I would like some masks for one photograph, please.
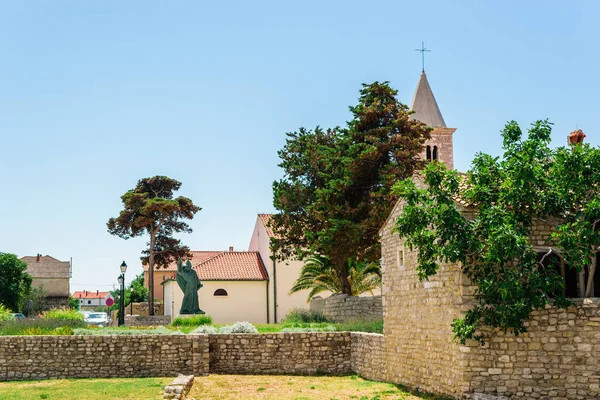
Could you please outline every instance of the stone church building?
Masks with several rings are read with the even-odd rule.
[[[393,229],[397,217],[402,213],[403,203],[399,200],[380,232],[382,255],[384,328],[380,380],[404,384],[430,392],[443,394],[462,399],[600,399],[600,299],[574,299],[574,305],[566,309],[550,307],[533,312],[527,326],[528,332],[516,337],[511,333],[495,332],[484,347],[474,342],[463,345],[453,340],[452,323],[454,319],[462,316],[474,299],[475,288],[456,264],[441,264],[438,273],[427,281],[420,282],[416,271],[417,252],[405,247],[403,241]],[[432,127],[431,139],[427,142],[422,157],[428,160],[438,160],[453,169],[453,153],[452,138],[455,128],[447,128],[424,72],[418,84],[411,106],[415,118]],[[554,225],[540,223],[534,230],[534,235],[547,237]],[[464,214],[478,212],[475,208],[457,201],[456,208]]]

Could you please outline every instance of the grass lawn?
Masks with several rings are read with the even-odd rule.
[[[430,395],[414,395],[392,384],[368,381],[356,376],[337,377],[317,376],[306,377],[302,376],[233,375],[208,375],[210,376],[196,378],[194,385],[188,396],[189,399],[223,400],[230,399],[238,400],[242,399],[303,400],[340,400],[345,399],[368,400],[415,400],[419,399],[442,400],[443,398]]]
[[[168,378],[135,378],[113,379],[71,379],[15,382],[6,382],[0,383],[0,400],[5,400],[76,399],[97,400],[104,399],[137,399],[141,400],[150,399],[161,399],[164,387],[173,380],[173,376]]]

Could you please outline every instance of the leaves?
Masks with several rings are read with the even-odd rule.
[[[460,176],[436,163],[430,163],[424,171],[425,189],[408,180],[398,183],[394,190],[405,202],[403,212],[396,222],[395,228],[409,247],[418,249],[417,273],[420,279],[426,279],[439,271],[439,263],[458,263],[466,275],[477,285],[476,304],[464,317],[453,322],[454,335],[463,343],[468,339],[484,340],[485,327],[496,327],[517,335],[525,331],[524,323],[532,310],[544,307],[552,297],[556,306],[565,306],[568,302],[563,295],[564,281],[556,265],[540,266],[534,246],[542,244],[553,246],[569,268],[591,271],[600,242],[600,163],[600,149],[584,145],[567,148],[549,149],[551,125],[546,119],[533,123],[525,139],[516,121],[508,122],[503,132],[504,155],[500,158],[478,153],[466,175]],[[554,225],[554,231],[542,238],[532,238],[535,224]],[[466,212],[459,212],[455,202],[458,198],[468,206]]]

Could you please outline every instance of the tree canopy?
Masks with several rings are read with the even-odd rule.
[[[550,301],[560,308],[569,304],[564,281],[571,271],[579,276],[577,297],[590,296],[593,288],[596,257],[600,243],[599,225],[600,219],[600,150],[587,144],[550,149],[551,124],[546,120],[533,123],[525,139],[517,122],[509,121],[503,132],[503,157],[478,153],[465,177],[436,162],[429,164],[423,174],[425,187],[419,187],[410,178],[401,182],[394,189],[406,203],[395,227],[409,248],[418,250],[418,276],[423,281],[436,274],[440,263],[458,263],[471,281],[477,285],[476,304],[461,318],[454,321],[453,328],[456,337],[463,343],[468,339],[485,340],[484,327],[500,328],[518,335],[526,330],[524,323],[533,309],[541,309]],[[553,227],[553,231],[540,242],[540,238],[533,239],[533,229],[541,224]],[[474,214],[468,215],[459,211],[455,202],[458,198],[475,208]]]
[[[398,197],[390,188],[399,180],[407,177],[422,163],[417,157],[429,135],[429,128],[417,121],[410,118],[409,108],[396,99],[397,91],[391,88],[387,82],[376,82],[362,87],[358,104],[350,108],[352,118],[345,128],[324,129],[317,127],[313,130],[301,128],[296,132],[288,133],[285,147],[278,152],[281,161],[279,165],[284,171],[284,177],[273,184],[275,208],[279,211],[273,217],[271,226],[276,235],[271,244],[277,258],[295,257],[301,259],[313,255],[325,256],[334,266],[343,293],[352,294],[346,267],[348,259],[370,263],[380,259],[378,232]]]
[[[32,279],[30,275],[26,273],[27,265],[26,263],[18,259],[16,255],[7,253],[0,253],[0,303],[14,312],[19,311],[19,305],[22,301],[29,293],[31,289]]]
[[[190,233],[193,231],[184,220],[193,218],[196,213],[201,210],[189,198],[181,196],[174,198],[174,192],[180,189],[182,183],[165,176],[156,176],[139,180],[135,188],[126,192],[121,198],[123,204],[123,208],[118,217],[109,219],[107,226],[109,233],[125,239],[146,235],[150,236],[147,249],[143,251],[141,259],[143,263],[148,265],[149,278],[148,287],[150,295],[148,299],[150,315],[154,315],[154,269],[165,266],[180,257],[191,256],[188,247],[182,244],[179,239],[173,238],[172,234],[182,232]]]

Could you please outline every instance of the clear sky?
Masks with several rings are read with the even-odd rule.
[[[569,132],[579,126],[593,145],[600,145],[599,100],[599,3],[595,1],[294,1],[80,1],[2,1],[0,10],[0,251],[22,255],[48,254],[65,261],[72,257],[74,265],[71,290],[110,289],[116,282],[122,260],[128,263],[127,281],[142,270],[138,259],[147,239],[125,241],[106,233],[106,221],[121,210],[120,196],[145,176],[167,175],[184,183],[179,193],[189,197],[203,209],[191,223],[195,233],[181,237],[193,250],[247,249],[258,212],[273,212],[271,183],[282,176],[276,151],[284,145],[285,133],[303,127],[343,125],[349,118],[348,106],[356,103],[361,83],[388,80],[399,92],[399,100],[409,104],[421,71],[421,58],[415,50],[424,41],[427,48],[425,70],[448,127],[457,127],[454,140],[455,168],[466,171],[476,151],[500,154],[500,131],[507,120],[515,119],[525,128],[536,119],[547,118],[554,122],[553,143],[563,145]]]

